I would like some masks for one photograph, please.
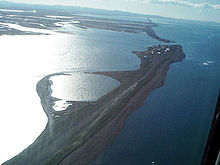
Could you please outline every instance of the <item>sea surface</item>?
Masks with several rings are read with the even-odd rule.
[[[160,26],[154,29],[158,35],[167,39],[175,41],[183,46],[183,49],[186,55],[186,59],[181,62],[173,64],[168,72],[164,86],[153,91],[145,101],[144,106],[133,112],[127,119],[124,127],[113,141],[90,165],[110,165],[114,164],[121,165],[149,165],[153,164],[162,165],[199,165],[201,160],[208,134],[217,99],[220,86],[220,26],[215,24],[201,22],[197,22],[163,19],[151,19]]]
[[[104,76],[97,78],[80,72],[85,71],[118,71],[139,69],[140,60],[130,51],[139,50],[144,50],[149,46],[163,43],[152,39],[144,33],[134,34],[93,29],[82,29],[67,25],[49,35],[32,35],[0,36],[0,68],[1,80],[0,91],[2,119],[0,121],[1,132],[0,151],[0,163],[13,157],[31,144],[40,134],[46,126],[47,118],[42,108],[36,90],[36,83],[48,74],[64,72],[71,72],[74,76],[52,76],[52,96],[65,100],[89,100],[96,100],[118,85],[117,81]],[[163,87],[154,90],[146,100],[144,106],[133,112],[128,118],[123,128],[110,145],[93,161],[91,165],[106,164],[128,165],[141,164],[150,164],[154,161],[157,165],[184,164],[199,164],[214,110],[220,83],[220,25],[195,22],[180,21],[171,19],[152,18],[159,26],[154,29],[160,37],[175,41],[182,45],[187,59],[179,63],[172,64]],[[147,20],[144,16],[137,20]],[[66,94],[67,89],[74,92]],[[129,16],[128,20],[137,19]]]
[[[47,122],[47,118],[41,106],[39,98],[36,91],[36,83],[49,74],[68,72],[66,73],[79,74],[74,80],[73,76],[66,78],[62,76],[51,76],[53,83],[51,87],[52,92],[52,96],[63,100],[55,104],[54,110],[64,110],[68,105],[65,101],[92,101],[96,100],[106,93],[119,85],[119,82],[111,78],[104,76],[86,76],[81,72],[96,71],[104,71],[133,70],[139,68],[140,60],[130,51],[137,50],[144,50],[148,45],[157,44],[158,42],[152,39],[145,34],[133,34],[99,30],[93,29],[84,30],[76,27],[65,24],[62,28],[49,32],[50,35],[4,35],[0,36],[0,67],[1,81],[0,86],[1,112],[2,118],[0,121],[1,135],[0,148],[0,163],[1,163],[13,157],[29,146],[40,134],[44,129]],[[24,28],[10,24],[11,27],[35,32],[40,30],[32,28]],[[70,87],[72,91],[66,92]],[[47,29],[44,33],[48,33]]]

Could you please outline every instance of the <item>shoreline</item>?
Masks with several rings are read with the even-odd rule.
[[[132,112],[136,110],[140,107],[143,106],[145,100],[153,90],[163,86],[168,71],[170,67],[170,64],[181,61],[185,56],[183,53],[182,59],[176,59],[172,61],[170,61],[165,64],[157,71],[158,73],[154,78],[150,80],[150,82],[144,85],[143,86],[128,102],[125,107],[102,128],[83,145],[78,148],[78,152],[69,154],[66,158],[59,162],[60,165],[70,164],[85,165],[90,163],[96,157],[98,153],[100,153],[104,150],[106,146],[110,144],[112,140],[120,131],[122,129],[127,118]],[[95,72],[98,74],[105,75],[109,73],[110,72]],[[73,160],[74,156],[76,159]],[[115,78],[114,75],[113,78]]]
[[[151,91],[163,85],[167,72],[171,63],[181,61],[185,56],[180,45],[161,45],[149,47],[146,51],[140,52],[136,51],[132,52],[138,56],[141,60],[140,68],[138,70],[128,71],[102,72],[95,72],[90,74],[99,74],[111,77],[119,81],[120,85],[97,101],[93,102],[75,102],[64,111],[51,111],[47,109],[49,90],[45,91],[49,87],[48,80],[51,75],[47,76],[40,80],[37,86],[37,91],[40,98],[42,106],[48,117],[48,122],[45,129],[35,141],[35,142],[22,152],[13,158],[3,164],[24,164],[24,162],[28,162],[33,165],[41,162],[44,164],[69,164],[73,163],[82,165],[87,164],[93,160],[97,154],[104,150],[104,149],[118,133],[121,129],[128,115],[133,111],[142,105],[143,105],[144,101]],[[57,73],[61,75],[66,73]]]

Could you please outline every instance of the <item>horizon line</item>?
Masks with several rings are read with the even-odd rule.
[[[3,2],[15,4],[28,5],[34,5],[43,6],[47,7],[45,6],[56,7],[76,7],[85,9],[89,9],[100,10],[100,11],[102,10],[115,12],[119,12],[123,13],[139,15],[146,16],[151,16],[156,17],[167,18],[176,20],[189,21],[193,22],[193,21],[197,22],[210,23],[220,24],[220,20],[219,22],[213,21],[204,20],[194,19],[177,18],[173,17],[158,15],[142,13],[126,11],[117,9],[112,9],[100,8],[90,7],[80,6],[70,5],[54,4],[50,4],[34,3],[15,2],[4,0],[0,0],[0,3]]]

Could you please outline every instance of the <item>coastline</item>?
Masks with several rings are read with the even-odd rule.
[[[120,131],[123,127],[126,120],[130,113],[131,113],[144,104],[144,101],[154,89],[156,89],[160,87],[164,84],[167,73],[170,67],[170,64],[181,61],[185,56],[184,53],[182,57],[183,58],[173,60],[166,63],[157,72],[156,76],[153,78],[146,84],[129,100],[124,108],[110,121],[93,136],[83,145],[79,147],[77,152],[73,152],[60,162],[58,163],[62,165],[68,164],[85,165],[86,165],[90,163],[97,155],[97,154],[102,152],[105,148]],[[102,72],[98,73],[97,71],[97,74],[101,74],[105,75],[109,73],[110,72]]]
[[[14,157],[2,164],[13,164],[22,165],[27,161],[29,164],[38,165],[40,161],[43,164],[83,164],[87,164],[93,160],[95,156],[105,148],[122,128],[125,120],[130,113],[142,105],[151,91],[163,85],[170,63],[181,61],[185,56],[180,45],[159,45],[149,47],[144,52],[133,51],[141,61],[140,68],[136,70],[128,71],[102,72],[86,72],[90,74],[98,74],[108,76],[119,81],[120,85],[96,101],[70,101],[71,105],[62,111],[55,111],[52,107],[57,99],[51,96],[51,84],[50,77],[67,74],[72,72],[55,73],[46,76],[37,83],[36,89],[41,101],[42,107],[48,118],[48,121],[45,129],[30,146]],[[143,32],[153,39],[167,43],[175,43],[172,41],[161,38],[154,32],[153,27],[159,26],[151,22],[124,21],[94,17],[87,17],[82,16],[73,18],[75,22],[70,24],[79,28],[88,29],[97,29],[114,31],[118,32],[139,33]]]
[[[87,164],[92,165],[109,164],[165,164],[200,163],[208,134],[209,128],[216,102],[217,94],[220,82],[219,54],[220,47],[216,44],[220,42],[220,29],[217,28],[217,24],[186,20],[168,18],[148,15],[137,15],[133,13],[123,13],[115,11],[108,13],[104,10],[93,10],[92,14],[87,8],[75,14],[75,9],[62,10],[60,6],[42,9],[34,4],[34,9],[29,5],[20,12],[16,12],[22,5],[2,2],[4,8],[0,13],[1,22],[6,24],[0,26],[0,37],[3,45],[2,54],[3,63],[2,67],[3,83],[2,100],[4,118],[2,122],[3,129],[1,159],[0,164],[50,164],[49,160],[57,158],[57,164]],[[84,77],[84,73],[96,80],[97,74],[111,76],[120,79],[120,77],[106,71],[127,71],[139,69],[141,60],[134,54],[130,52],[136,50],[142,51],[151,46],[167,43],[170,45],[181,44],[186,55],[186,59],[179,63],[165,63],[171,67],[160,69],[160,77],[155,77],[148,83],[150,87],[142,86],[143,95],[138,92],[128,101],[129,105],[103,124],[86,137],[81,133],[92,121],[87,122],[82,115],[89,116],[96,112],[95,102],[87,102],[75,101],[75,97],[84,96],[88,99],[87,93],[91,91],[99,92],[89,85],[97,84],[99,89],[107,89],[111,83],[98,83],[88,80],[89,86],[84,88],[86,92],[76,89],[81,89],[81,79],[74,78],[74,72],[79,72],[80,76]],[[29,31],[24,31],[7,26],[8,23],[22,27],[42,29],[54,32],[46,34]],[[110,22],[117,26],[125,27],[116,29],[111,26],[100,28],[93,22]],[[133,25],[137,24],[136,28],[142,28],[147,23],[157,36],[142,30],[132,30]],[[45,82],[45,92],[41,89],[37,90],[43,94],[41,100],[36,92],[36,84],[42,79],[41,83]],[[78,22],[73,19],[80,19],[88,21],[92,21],[93,27],[80,27]],[[62,72],[64,74],[70,72],[70,76],[56,75]],[[63,96],[55,90],[65,90]],[[44,76],[50,75],[55,72],[54,76],[48,79]],[[104,93],[100,90],[100,98],[104,99]],[[9,57],[16,54],[13,62]],[[68,153],[63,151],[71,145]],[[98,84],[106,84],[104,88]],[[109,100],[114,96],[109,94]],[[15,99],[11,105],[13,95]],[[162,82],[156,81],[164,78]],[[77,141],[78,136],[78,144],[72,144]],[[18,9],[13,5],[19,5]],[[77,122],[80,128],[77,130]],[[49,44],[44,44],[45,40]],[[40,88],[44,84],[39,84]],[[79,91],[75,95],[75,90]]]
[[[120,81],[120,85],[115,89],[104,96],[96,102],[74,102],[72,106],[63,111],[56,112],[50,111],[46,106],[49,93],[48,88],[48,80],[51,75],[47,76],[40,81],[37,86],[37,91],[44,109],[48,117],[48,122],[45,129],[32,145],[31,145],[21,153],[8,161],[4,164],[23,164],[28,161],[31,164],[37,164],[41,162],[44,164],[87,164],[93,160],[95,156],[103,150],[117,134],[123,126],[123,124],[129,114],[142,105],[143,105],[144,101],[151,91],[163,85],[167,72],[171,63],[181,61],[185,56],[182,51],[182,47],[178,45],[162,45],[149,47],[147,51],[141,52],[136,51],[134,52],[141,60],[140,69],[132,71],[100,72],[90,73],[93,74],[100,74],[108,76]],[[169,53],[158,54],[166,49],[170,49]],[[61,75],[66,73],[57,73]],[[155,53],[151,53],[153,49]]]

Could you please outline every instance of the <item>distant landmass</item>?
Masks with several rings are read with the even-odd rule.
[[[124,122],[129,114],[136,109],[141,106],[151,91],[163,85],[166,75],[171,63],[182,61],[185,57],[181,45],[157,45],[146,48],[148,49],[142,52],[138,51],[133,51],[141,61],[139,70],[129,71],[101,72],[89,72],[89,74],[99,74],[111,77],[119,81],[120,85],[97,101],[93,102],[77,102],[71,101],[71,105],[63,111],[55,111],[51,108],[54,100],[49,100],[51,93],[51,83],[49,77],[68,74],[65,72],[59,73],[55,73],[46,76],[38,82],[36,89],[41,101],[42,107],[48,118],[48,122],[45,129],[35,141],[35,142],[18,155],[3,164],[13,164],[20,165],[28,163],[33,165],[44,164],[79,164],[81,165],[90,163],[96,155],[103,151],[104,149],[123,127]],[[36,5],[37,6],[4,2],[0,2],[1,8],[0,35],[50,35],[50,31],[59,32],[59,28],[66,24],[69,24],[82,29],[96,29],[132,33],[145,33],[152,38],[165,43],[173,43],[175,42],[159,37],[152,29],[158,26],[149,19],[146,18],[146,22],[107,18],[97,15],[102,13],[107,14],[130,14],[123,12],[117,11],[99,10],[76,7],[68,7]],[[85,15],[85,11],[91,13],[96,15]],[[36,29],[41,29],[46,31],[36,31]],[[22,10],[17,12],[14,10]],[[35,28],[35,32],[31,31]]]

